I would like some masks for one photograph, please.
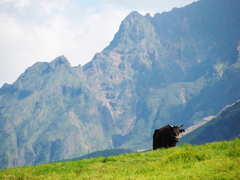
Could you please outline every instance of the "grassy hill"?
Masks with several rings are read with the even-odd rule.
[[[108,157],[100,157],[92,159],[87,159],[78,161],[62,162],[42,165],[22,167],[20,168],[14,168],[0,171],[0,178],[13,180],[18,179],[97,179],[181,179],[236,179],[240,177],[240,140],[236,138],[236,140],[211,143],[199,146],[186,144],[175,148],[165,149],[142,153],[134,153]]]

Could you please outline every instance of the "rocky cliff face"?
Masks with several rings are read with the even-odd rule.
[[[102,107],[96,98],[86,80],[81,67],[72,68],[66,58],[62,56],[49,63],[36,63],[25,71],[13,85],[9,85],[5,84],[1,89],[1,140],[4,149],[1,148],[1,163],[2,167],[11,166],[21,166],[29,164],[36,164],[56,161],[68,157],[74,157],[94,151],[111,147],[109,142],[111,139],[105,129],[104,121],[106,108]]]
[[[170,12],[157,14],[153,17],[149,15],[143,16],[136,12],[129,14],[122,22],[119,29],[110,45],[100,53],[96,54],[92,61],[84,66],[72,67],[65,57],[61,56],[50,63],[37,63],[28,69],[11,85],[5,84],[0,90],[0,121],[1,125],[0,132],[0,141],[3,145],[0,151],[1,168],[51,162],[63,159],[77,157],[98,150],[110,148],[118,148],[145,149],[151,147],[153,130],[169,123],[176,125],[183,124],[187,127],[199,121],[206,116],[215,115],[224,107],[240,99],[239,49],[240,33],[239,12],[240,4],[235,0],[230,3],[226,0],[214,1],[201,0],[181,9],[174,9]]]

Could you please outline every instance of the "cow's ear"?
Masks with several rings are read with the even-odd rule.
[[[186,131],[184,129],[180,129],[180,133],[184,133]]]

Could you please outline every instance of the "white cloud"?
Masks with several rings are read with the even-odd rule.
[[[14,6],[19,8],[23,8],[29,5],[30,4],[30,0],[0,0],[0,4],[4,4],[9,3],[13,4]]]
[[[149,1],[123,0],[117,0],[113,1],[107,0],[98,1],[72,0],[43,0],[39,1],[29,0],[0,0],[0,87],[4,82],[13,83],[22,72],[37,61],[50,61],[61,55],[65,55],[73,66],[83,65],[90,61],[96,52],[100,52],[110,43],[118,29],[121,22],[131,11],[136,10],[143,14],[149,12],[153,13],[171,9],[173,5],[180,6],[184,1],[186,5],[187,0],[171,0],[165,1],[153,0]],[[181,1],[181,4],[176,3]],[[187,1],[192,2],[192,0]]]
[[[181,7],[191,3],[194,1],[198,1],[196,0],[147,0],[149,1],[143,0],[113,0],[115,1],[109,0],[102,0],[106,3],[110,3],[114,2],[118,7],[127,7],[133,11],[135,10],[143,14],[149,13],[152,15],[154,15],[156,13],[160,13],[164,11],[168,11],[172,10],[173,7]]]

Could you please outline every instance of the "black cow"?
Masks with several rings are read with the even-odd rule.
[[[159,148],[164,148],[175,147],[177,142],[178,142],[180,138],[179,137],[180,133],[182,133],[186,131],[183,129],[178,129],[184,125],[177,126],[167,125],[159,129],[155,130],[154,134],[153,135],[153,150],[155,150]]]

